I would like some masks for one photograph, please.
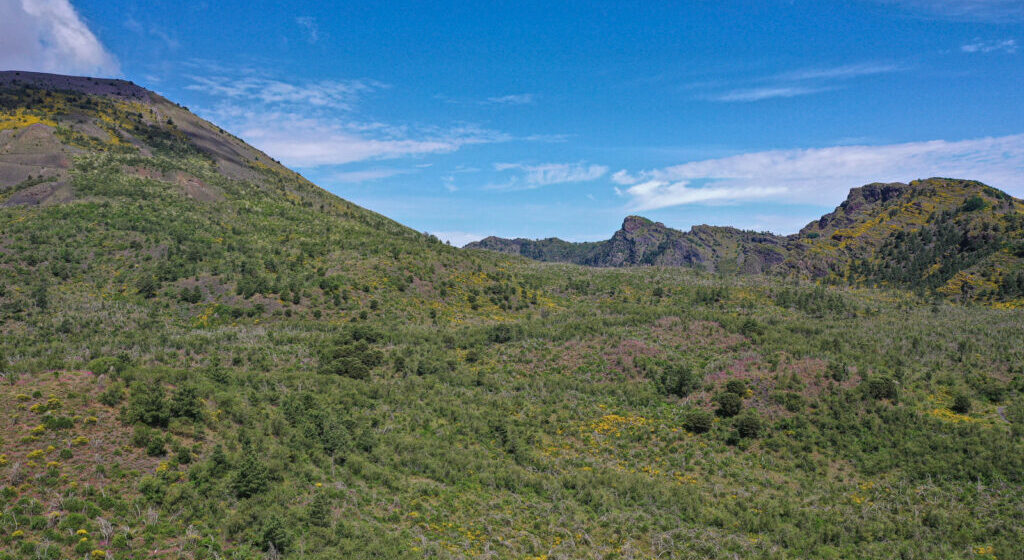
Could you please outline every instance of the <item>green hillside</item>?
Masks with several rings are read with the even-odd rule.
[[[797,234],[785,237],[724,227],[696,226],[686,233],[637,216],[627,217],[621,229],[605,242],[571,243],[555,238],[540,240],[488,238],[466,245],[471,249],[482,249],[520,255],[543,261],[564,262],[603,267],[642,266],[681,266],[728,273],[766,273],[865,286],[893,286],[932,296],[985,302],[1014,307],[1021,307],[1024,296],[1024,202],[996,189],[974,181],[935,178],[908,183],[878,183],[852,189],[847,199],[833,212],[806,226]]]
[[[0,372],[0,559],[511,558],[1016,558],[1024,554],[1024,317],[1020,310],[920,296],[858,263],[859,286],[818,284],[798,275],[721,274],[668,266],[596,268],[538,262],[499,253],[456,249],[327,193],[184,108],[125,82],[2,72],[0,86]],[[826,263],[848,247],[841,218],[820,226],[805,252]],[[981,232],[1002,199],[993,194],[936,222]],[[983,276],[982,263],[1019,258],[1010,248],[982,246],[986,257],[955,269]],[[738,255],[745,234],[720,251]],[[882,255],[890,237],[871,233]]]

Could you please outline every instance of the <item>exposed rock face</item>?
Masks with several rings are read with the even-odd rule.
[[[489,238],[466,245],[471,249],[484,249],[519,255],[540,260],[566,262],[603,267],[645,266],[645,265],[695,267],[718,271],[719,267],[750,273],[761,273],[783,262],[785,255],[777,249],[785,244],[786,238],[765,233],[749,232],[727,227],[696,226],[688,232],[677,230],[639,216],[628,216],[620,229],[609,240],[589,243],[571,243],[555,238],[541,240]]]

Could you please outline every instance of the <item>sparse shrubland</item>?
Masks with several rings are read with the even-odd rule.
[[[818,285],[805,280],[668,268],[592,269],[455,249],[330,196],[269,163],[247,162],[248,178],[227,178],[215,160],[165,124],[168,112],[147,118],[153,129],[130,128],[98,100],[35,94],[26,115],[62,126],[62,102],[111,115],[111,131],[146,139],[152,157],[106,143],[74,158],[72,201],[0,208],[0,408],[0,558],[310,558],[1015,558],[1024,554],[1024,317],[1019,310],[934,299],[899,290]],[[186,172],[219,196],[198,200],[164,179]],[[126,173],[139,166],[160,170],[159,175]],[[186,128],[188,115],[173,112],[174,122]]]

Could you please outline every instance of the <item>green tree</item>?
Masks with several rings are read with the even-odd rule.
[[[183,385],[177,389],[172,397],[170,404],[170,412],[173,417],[177,417],[188,418],[194,420],[200,419],[202,414],[202,405],[195,387],[188,385]]]
[[[147,425],[157,427],[166,427],[170,418],[170,409],[163,386],[158,382],[153,382],[148,384],[138,384],[131,390],[131,397],[126,410],[126,418],[129,424],[139,422]]]
[[[232,488],[236,496],[240,498],[248,498],[266,491],[269,486],[269,472],[252,447],[248,446],[243,453],[243,457],[236,470],[232,484]]]
[[[139,294],[148,299],[155,296],[159,288],[159,282],[153,275],[145,274],[136,279],[135,286]]]
[[[330,526],[331,520],[331,504],[326,492],[318,492],[307,508],[307,516],[311,524],[320,527],[326,527]]]
[[[959,414],[968,414],[971,409],[971,402],[969,397],[964,393],[960,392],[955,395],[951,406],[951,410]]]
[[[675,363],[669,365],[662,369],[658,379],[658,387],[661,393],[668,395],[674,395],[680,397],[685,397],[701,387],[701,378],[691,370],[687,365],[679,363]]]

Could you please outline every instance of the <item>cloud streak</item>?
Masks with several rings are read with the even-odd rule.
[[[724,102],[752,102],[775,98],[789,98],[818,93],[828,91],[834,88],[824,87],[778,86],[780,87],[765,87],[735,90],[719,95],[711,97],[714,100]]]
[[[874,0],[880,3],[901,6],[919,14],[953,20],[1003,23],[1009,21],[1024,21],[1024,5],[1018,0]]]
[[[469,145],[510,141],[516,139],[507,134],[467,124],[444,127],[393,124],[353,117],[364,97],[390,87],[374,80],[333,80],[293,83],[244,71],[236,78],[218,70],[214,76],[189,76],[193,83],[185,88],[207,94],[216,101],[211,110],[198,110],[211,120],[238,132],[238,136],[288,165],[306,168],[449,153]],[[386,178],[378,172],[354,171],[338,175],[339,181],[358,182]]]
[[[532,189],[550,185],[593,181],[606,175],[609,170],[608,166],[581,163],[549,163],[534,165],[518,163],[499,163],[494,165],[495,171],[519,171],[520,175],[511,179],[506,183],[495,187],[501,189]]]
[[[1018,46],[1014,39],[1009,39],[998,41],[984,41],[976,38],[973,42],[965,44],[960,47],[961,51],[967,53],[981,53],[1002,52],[1008,54],[1013,54],[1017,52]]]
[[[343,183],[361,183],[381,180],[396,176],[416,172],[411,169],[387,168],[372,168],[356,171],[345,171],[336,173],[330,176],[330,180]]]
[[[755,102],[770,99],[791,98],[815,94],[840,89],[844,81],[865,77],[895,72],[901,69],[897,64],[869,62],[828,67],[798,69],[748,81],[749,85],[706,96],[709,100],[721,102]],[[691,87],[701,89],[717,85],[718,84],[695,84]]]
[[[822,148],[763,151],[691,162],[666,168],[633,173],[623,170],[612,175],[613,181],[628,188],[615,190],[629,200],[628,206],[634,210],[648,210],[695,203],[737,203],[768,199],[790,203],[833,205],[851,188],[876,181],[900,181],[937,176],[976,179],[1018,195],[1024,194],[1024,134],[949,142],[942,140],[875,146],[863,145]]]
[[[0,67],[7,69],[98,76],[120,76],[120,67],[116,58],[106,49],[81,18],[68,0],[8,0],[0,3]]]
[[[269,105],[311,106],[315,108],[328,108],[348,111],[352,110],[362,96],[389,86],[372,80],[359,80],[339,81],[329,80],[296,84],[278,80],[260,77],[245,77],[237,78],[222,76],[205,77],[201,76],[189,76],[193,82],[185,88],[211,95],[241,100],[247,100]]]
[[[310,118],[291,113],[250,114],[238,125],[239,136],[287,165],[299,167],[313,167],[344,164],[369,160],[384,160],[453,152],[468,145],[509,141],[511,137],[498,132],[472,127],[458,127],[440,130],[429,129],[406,133],[401,129],[375,123],[348,123]]]
[[[531,104],[535,101],[535,95],[530,93],[525,93],[521,94],[514,94],[487,98],[487,104],[520,105]]]

